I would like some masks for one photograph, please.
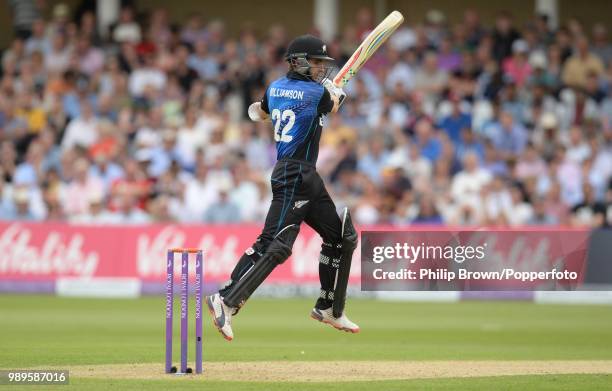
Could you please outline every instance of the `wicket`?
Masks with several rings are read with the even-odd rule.
[[[181,307],[180,311],[181,327],[180,331],[181,339],[181,353],[180,374],[192,373],[192,369],[187,366],[188,349],[187,345],[188,335],[189,261],[189,254],[196,254],[195,302],[195,372],[201,375],[203,362],[202,357],[202,300],[203,278],[203,258],[201,249],[187,248],[173,248],[168,250],[167,255],[166,303],[166,342],[165,373],[177,373],[177,368],[172,365],[173,320],[174,278],[174,259],[176,252],[181,254],[181,289],[180,301]]]

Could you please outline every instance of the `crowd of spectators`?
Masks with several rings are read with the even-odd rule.
[[[264,95],[266,84],[287,72],[283,56],[290,37],[282,24],[259,30],[247,22],[237,36],[228,35],[224,21],[198,14],[174,24],[165,8],[144,12],[126,7],[106,35],[98,34],[95,12],[76,14],[64,4],[56,4],[47,20],[31,9],[29,22],[15,24],[15,37],[1,55],[0,104],[0,220],[66,221],[87,224],[121,224],[158,222],[207,223],[262,222],[271,199],[269,177],[276,158],[271,125],[247,121],[246,106]],[[430,10],[419,24],[405,23],[347,87],[348,98],[339,113],[326,117],[317,167],[338,207],[350,206],[359,224],[547,225],[602,226],[612,224],[612,50],[605,24],[585,25],[574,19],[554,30],[545,15],[517,23],[509,13],[500,12],[492,26],[482,24],[478,12],[468,8],[460,21],[451,23],[441,11]],[[371,10],[363,8],[327,48],[341,66],[374,24]],[[15,13],[20,2],[12,2]]]

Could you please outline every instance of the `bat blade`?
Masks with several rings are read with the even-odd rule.
[[[378,25],[370,33],[364,40],[334,78],[333,83],[340,88],[347,84],[350,79],[354,76],[365,63],[401,24],[404,19],[402,14],[398,11],[393,11]]]

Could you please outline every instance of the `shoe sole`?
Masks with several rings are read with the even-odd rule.
[[[210,314],[214,325],[215,327],[223,337],[225,339],[228,341],[232,341],[234,339],[233,338],[226,335],[219,326],[216,320],[216,318],[210,297],[211,296],[207,296],[206,299],[206,303]]]
[[[331,322],[325,319],[314,311],[311,311],[311,315],[310,313],[311,318],[325,324],[327,324],[333,327],[338,330],[347,332],[355,334],[360,332],[360,328],[354,329],[352,329],[344,327],[339,327],[335,325]]]

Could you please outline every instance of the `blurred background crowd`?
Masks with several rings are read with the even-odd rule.
[[[34,9],[24,13],[17,1],[8,1],[15,15],[15,38],[1,53],[0,96],[0,220],[66,221],[89,224],[133,224],[153,222],[210,223],[263,222],[271,198],[269,178],[276,157],[271,125],[247,121],[246,106],[263,96],[267,84],[287,71],[283,56],[290,39],[282,24],[266,26],[245,25],[238,36],[227,35],[225,23],[203,13],[173,25],[165,8],[144,12],[125,6],[106,38],[97,34],[94,12],[76,13],[65,4],[56,4],[46,19]],[[468,9],[459,23],[449,23],[444,13],[435,9],[424,14],[420,23],[404,25],[346,88],[349,97],[338,114],[327,116],[317,165],[338,207],[350,206],[359,224],[431,224],[504,226],[541,225],[604,226],[612,223],[612,47],[605,24],[584,25],[576,19],[553,30],[545,16],[535,14],[532,20],[516,23],[511,13],[499,11],[493,25],[483,25],[478,12]],[[372,10],[363,7],[327,48],[340,67],[375,23]]]

